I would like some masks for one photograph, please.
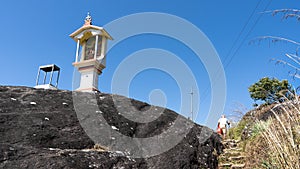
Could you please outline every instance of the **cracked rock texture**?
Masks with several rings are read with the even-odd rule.
[[[148,104],[121,96],[99,93],[81,93],[68,91],[35,89],[26,87],[0,86],[0,168],[10,169],[25,168],[31,169],[38,168],[57,169],[61,168],[68,169],[74,169],[97,168],[107,169],[112,168],[129,169],[133,168],[172,169],[182,168],[187,169],[192,168],[196,169],[203,168],[217,168],[218,165],[217,158],[223,148],[220,137],[209,128],[195,124],[190,128],[186,127],[192,123],[180,115],[170,110],[148,105]],[[178,134],[178,138],[182,137],[177,144],[171,147],[166,151],[155,156],[145,155],[160,150],[162,146],[168,146],[171,142],[163,142],[157,145],[155,143],[147,145],[137,141],[123,142],[118,139],[116,132],[129,138],[143,138],[156,137],[172,128],[172,126],[179,118],[180,124],[178,128],[170,132]],[[145,117],[150,117],[152,120],[148,122],[135,122],[127,118],[131,114],[141,113]],[[96,144],[106,148],[106,150],[98,150],[93,148]],[[111,130],[103,130],[107,125]],[[136,154],[144,158],[137,158]],[[129,145],[134,148],[126,148]],[[187,132],[184,136],[180,135]]]

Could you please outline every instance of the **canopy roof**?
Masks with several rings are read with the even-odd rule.
[[[71,34],[69,36],[76,41],[84,37],[84,34],[88,32],[92,32],[92,35],[101,35],[107,38],[108,39],[113,40],[113,39],[106,30],[102,27],[100,27],[92,25],[92,18],[88,12],[86,19],[85,17],[85,22],[83,26]]]
[[[40,66],[39,69],[44,71],[47,72],[51,72],[52,70],[55,71],[59,71],[60,69],[57,65],[53,64],[49,65]]]
[[[82,35],[86,32],[88,32],[92,30],[101,31],[101,35],[106,37],[111,40],[113,40],[113,39],[106,30],[102,27],[100,27],[92,25],[85,25],[81,27],[71,34],[69,36],[76,41],[82,37],[77,35],[83,34]]]

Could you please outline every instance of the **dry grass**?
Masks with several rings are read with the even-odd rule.
[[[267,160],[265,160],[269,158],[268,151],[269,153],[268,147],[264,140],[264,138],[260,135],[258,135],[258,136],[247,142],[245,146],[246,162],[246,167],[247,169],[262,168],[269,168],[263,166],[268,165],[268,161]]]
[[[300,116],[299,103],[298,100],[290,101],[274,106],[271,110],[275,117],[266,122],[258,121],[257,124],[261,130],[260,139],[265,143],[261,143],[265,146],[264,149],[264,154],[268,158],[265,158],[263,164],[260,165],[265,168],[273,168],[296,169],[300,169],[300,148],[299,144],[300,140]],[[279,112],[273,110],[278,110],[279,107],[282,110]]]
[[[109,148],[105,146],[103,146],[99,144],[95,144],[93,148],[93,150],[100,151],[109,151]]]

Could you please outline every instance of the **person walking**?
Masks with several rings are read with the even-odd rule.
[[[226,115],[222,115],[220,119],[218,121],[218,128],[219,126],[221,130],[221,134],[223,138],[224,139],[225,139],[227,132],[227,127],[231,126],[230,125],[230,122],[228,120],[225,116]]]

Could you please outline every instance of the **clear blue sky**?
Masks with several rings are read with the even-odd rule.
[[[288,75],[289,68],[276,65],[269,60],[273,58],[284,59],[284,52],[292,53],[296,50],[294,46],[283,43],[270,45],[266,42],[259,45],[249,45],[249,41],[256,37],[266,35],[282,36],[296,40],[300,39],[299,23],[295,19],[281,20],[280,16],[273,17],[269,13],[261,16],[260,12],[264,11],[269,2],[271,2],[267,10],[286,8],[300,8],[299,2],[292,0],[281,1],[277,0],[270,1],[266,0],[261,2],[257,8],[259,0],[238,0],[218,1],[214,0],[206,1],[192,0],[188,1],[174,0],[170,1],[152,0],[112,0],[108,1],[98,0],[80,0],[46,1],[30,0],[24,1],[12,0],[3,2],[0,7],[1,34],[0,49],[1,62],[0,71],[0,85],[11,85],[34,86],[38,67],[41,65],[54,63],[61,67],[62,72],[59,84],[60,89],[72,90],[73,65],[76,44],[68,35],[81,26],[88,10],[92,15],[94,24],[100,26],[104,25],[114,20],[127,15],[142,12],[159,12],[171,14],[185,19],[193,24],[203,31],[213,44],[219,54],[225,70],[227,85],[227,94],[224,114],[230,114],[236,102],[244,105],[250,109],[253,102],[249,96],[247,89],[251,84],[266,76],[289,80],[293,85],[298,86],[298,81],[293,81]],[[201,98],[199,115],[195,121],[212,127],[216,124],[205,124],[210,102],[210,82],[204,66],[191,50],[176,40],[157,35],[142,35],[133,37],[121,42],[108,55],[107,66],[99,80],[99,87],[102,92],[110,93],[111,78],[118,64],[125,58],[136,51],[148,48],[159,48],[170,51],[179,56],[190,68],[196,77]],[[138,74],[132,82],[130,88],[130,97],[149,102],[148,97],[150,92],[154,89],[160,89],[165,92],[167,99],[167,107],[178,111],[180,102],[180,92],[176,83],[169,75],[157,70],[149,70]],[[239,34],[247,22],[253,11],[254,13],[240,37]],[[187,90],[181,94],[189,94]],[[238,37],[238,42],[234,43]]]

